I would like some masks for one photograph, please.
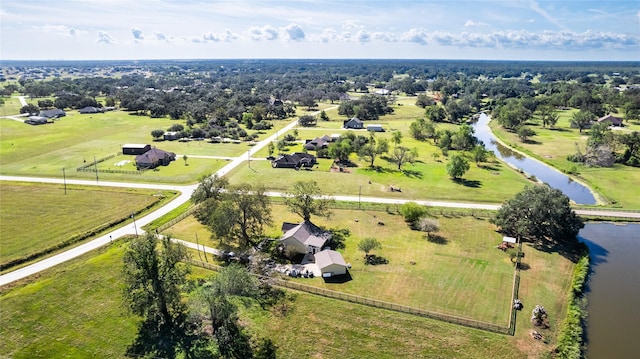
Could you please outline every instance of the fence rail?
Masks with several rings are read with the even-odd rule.
[[[161,232],[169,228],[178,223],[195,212],[199,206],[197,205],[196,205],[189,208],[185,211],[179,215],[165,223],[157,227],[156,230],[157,232]]]
[[[385,309],[403,313],[410,314],[455,324],[496,333],[501,334],[511,334],[512,319],[507,327],[475,320],[426,310],[397,304],[369,298],[329,290],[277,278],[269,278],[274,285],[282,287],[305,292],[330,298],[373,307]],[[217,271],[221,270],[224,267],[204,262],[192,260],[187,260],[190,264]]]

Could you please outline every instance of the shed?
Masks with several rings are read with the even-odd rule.
[[[123,155],[140,155],[145,153],[150,150],[151,150],[151,145],[147,144],[124,144],[122,147],[122,151]]]
[[[324,250],[319,252],[314,255],[316,264],[320,270],[323,277],[329,277],[347,274],[347,265],[344,259],[340,253],[336,251],[332,250]]]
[[[172,131],[171,131],[164,133],[164,135],[163,136],[164,140],[177,140],[178,138],[178,132]]]
[[[513,237],[504,236],[503,238],[503,242],[511,243],[515,244],[517,243],[517,239]]]
[[[376,124],[369,124],[371,125],[367,125],[367,131],[378,132],[383,132],[385,131],[382,125]]]
[[[601,123],[605,122],[609,122],[613,126],[623,126],[623,119],[609,114],[609,115],[601,117],[597,119],[597,122]]]

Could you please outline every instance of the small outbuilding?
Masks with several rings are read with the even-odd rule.
[[[168,131],[170,132],[165,132],[163,136],[164,140],[177,140],[178,138],[178,132],[174,131]]]
[[[367,131],[376,132],[383,132],[385,131],[382,125],[376,124],[371,124],[367,126]]]
[[[344,259],[340,253],[336,251],[332,250],[324,250],[319,252],[314,255],[316,264],[322,273],[322,277],[330,277],[347,274],[348,267]]]
[[[151,150],[151,145],[147,144],[124,144],[122,147],[122,154],[125,155],[140,155],[145,153],[150,150]]]
[[[619,126],[617,127],[623,126],[623,119],[619,117],[614,116],[610,114],[605,116],[604,116],[597,119],[597,122],[600,123],[608,122],[613,126]]]

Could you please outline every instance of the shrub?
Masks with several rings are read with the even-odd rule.
[[[413,223],[419,220],[423,216],[427,214],[427,210],[425,207],[414,202],[408,202],[400,206],[400,214],[404,217],[405,221],[409,223]]]

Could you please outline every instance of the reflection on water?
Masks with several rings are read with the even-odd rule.
[[[497,157],[548,184],[552,187],[560,190],[573,201],[579,204],[596,204],[595,197],[588,188],[574,181],[569,177],[541,162],[526,157],[498,143],[496,139],[493,135],[488,125],[490,118],[484,113],[479,116],[477,121],[471,125],[475,131],[475,135],[485,146],[489,150],[494,152]]]
[[[579,233],[580,239],[588,245],[590,249],[592,271],[587,284],[588,313],[586,333],[587,345],[587,357],[591,359],[626,358],[638,357],[638,335],[640,331],[640,280],[640,262],[637,257],[640,252],[640,224],[629,224],[623,225],[607,223],[588,223]]]

